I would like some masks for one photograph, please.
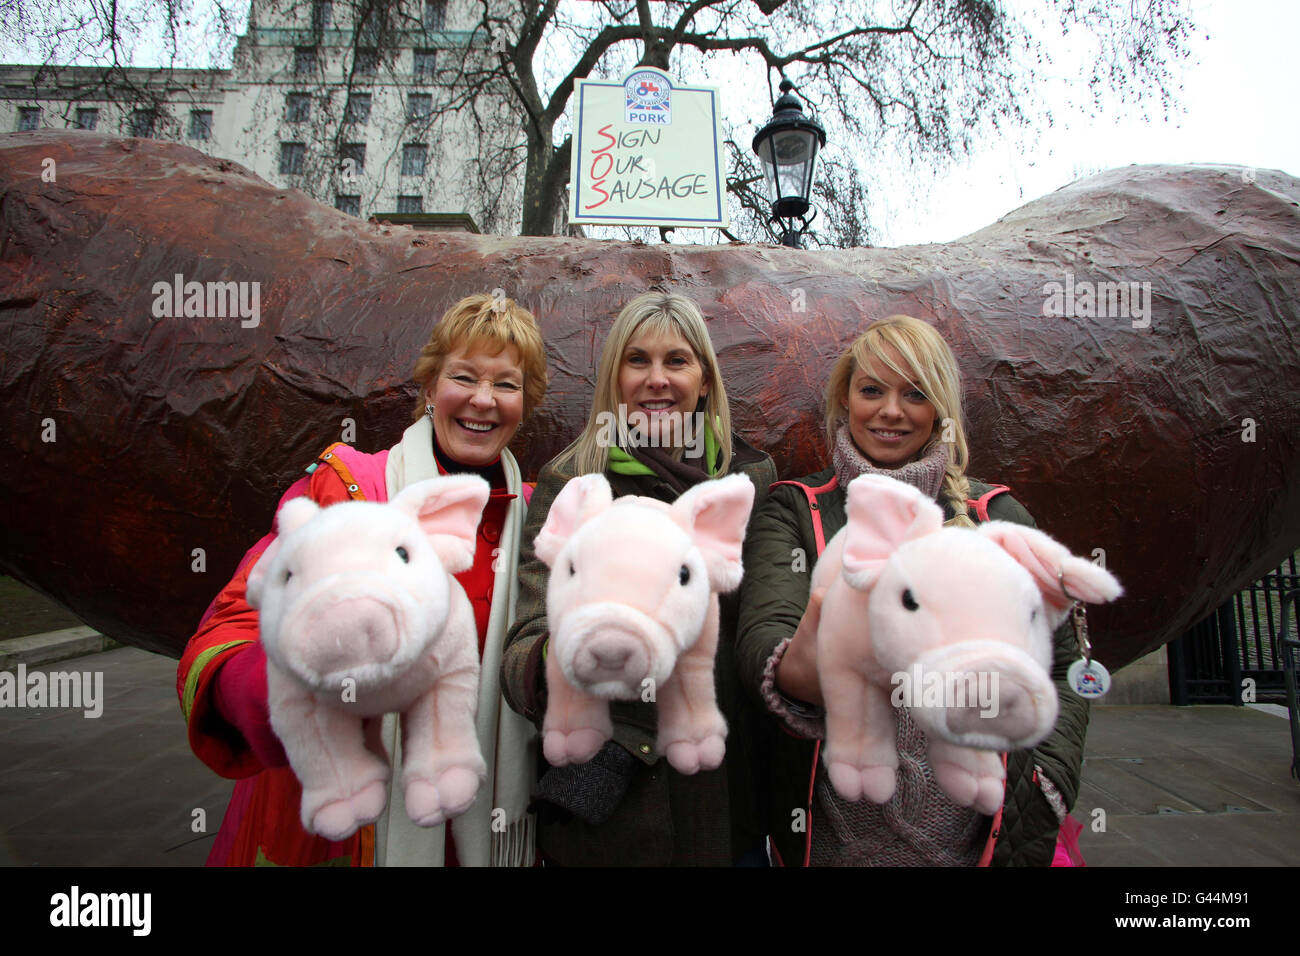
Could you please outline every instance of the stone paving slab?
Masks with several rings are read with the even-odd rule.
[[[204,863],[233,786],[210,771],[190,752],[175,692],[175,660],[133,648],[119,648],[47,668],[103,673],[104,715],[88,720],[80,710],[0,708],[0,865],[194,866]],[[1110,706],[1093,708],[1083,779],[1074,815],[1085,826],[1080,841],[1088,866],[1279,866],[1300,864],[1300,784],[1290,778],[1289,722],[1272,714],[1241,707]],[[203,810],[205,833],[193,830],[196,810]],[[1104,831],[1096,832],[1097,810],[1104,811]]]
[[[1273,713],[1238,707],[1109,706],[1093,708],[1082,783],[1073,815],[1085,826],[1079,843],[1089,866],[1292,866],[1300,864],[1300,783],[1289,776],[1291,749],[1289,722]]]

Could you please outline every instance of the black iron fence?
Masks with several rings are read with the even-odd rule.
[[[1300,587],[1297,565],[1300,552],[1293,553],[1283,565],[1239,593],[1168,646],[1171,703],[1178,705],[1199,704],[1239,704],[1252,702],[1288,704],[1284,667],[1283,595]],[[1287,615],[1286,625],[1296,637],[1294,613]]]

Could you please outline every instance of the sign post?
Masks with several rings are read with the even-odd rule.
[[[725,188],[725,171],[719,124],[719,93],[714,87],[678,86],[666,72],[650,67],[637,67],[621,82],[577,80],[574,145],[571,156],[571,194],[569,220],[575,224],[726,228],[729,224]]]

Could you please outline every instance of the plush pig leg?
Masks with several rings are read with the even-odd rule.
[[[546,673],[548,700],[543,726],[543,751],[547,762],[556,767],[589,761],[614,734],[607,702],[578,691],[565,678],[553,647],[546,660]]]
[[[354,833],[358,827],[375,821],[382,814],[387,798],[388,766],[367,749],[361,718],[322,703],[272,666],[268,666],[268,696],[273,728],[283,743],[291,765],[302,786],[301,820],[306,831],[334,840],[342,840]]]
[[[658,707],[658,731],[657,748],[679,772],[689,775],[701,770],[713,770],[721,765],[725,751],[726,721],[717,706],[714,678],[714,664],[718,633],[718,600],[715,594],[711,599],[709,610],[699,639],[691,649],[678,657],[671,676],[656,692]]]
[[[464,598],[454,602],[439,650],[434,653],[431,670],[440,675],[431,689],[410,705],[402,715],[403,749],[402,781],[407,815],[419,826],[435,826],[466,811],[474,801],[481,783],[486,779],[486,765],[480,750],[475,720],[479,681],[479,664],[472,609]]]
[[[896,715],[891,706],[888,693],[868,683],[855,671],[845,667],[818,668],[827,715],[825,761],[829,777],[837,792],[846,800],[857,801],[865,797],[874,803],[885,803],[895,792],[898,763]]]
[[[960,806],[973,807],[981,813],[992,816],[1003,803],[1005,774],[1000,756],[993,751],[972,749],[956,745],[931,735],[928,739],[928,756],[936,781],[953,802]]]
[[[470,666],[444,675],[429,692],[418,699],[402,716],[404,758],[402,776],[407,814],[419,826],[435,826],[466,811],[474,801],[481,783],[486,777],[486,765],[481,754],[474,719],[477,701],[477,667]]]

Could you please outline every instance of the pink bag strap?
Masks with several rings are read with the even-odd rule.
[[[838,487],[838,478],[833,476],[829,482],[817,488],[813,488],[800,482],[791,480],[783,480],[772,483],[769,487],[769,491],[783,485],[796,487],[802,490],[808,502],[810,510],[818,557],[824,550],[826,542],[817,496],[832,491]]]
[[[1010,487],[1003,485],[993,485],[988,492],[977,499],[967,499],[968,507],[973,508],[981,522],[990,520],[988,509],[989,502],[998,495],[1010,492]]]

